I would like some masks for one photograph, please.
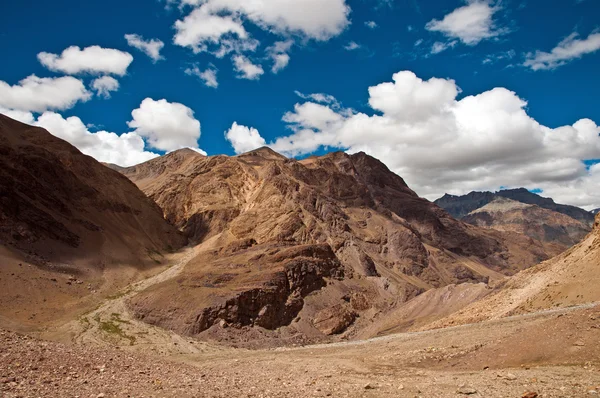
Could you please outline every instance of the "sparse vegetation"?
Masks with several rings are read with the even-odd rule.
[[[115,335],[130,342],[130,345],[135,345],[136,337],[126,334],[121,327],[120,324],[130,324],[130,322],[120,318],[120,314],[116,313],[111,313],[111,319],[106,321],[101,320],[99,316],[96,316],[94,320],[97,321],[100,330],[108,334]]]

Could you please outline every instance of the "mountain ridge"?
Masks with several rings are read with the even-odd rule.
[[[501,190],[496,192],[484,191],[474,191],[462,196],[446,194],[433,202],[443,208],[455,217],[460,219],[472,211],[489,203],[497,197],[503,197],[528,204],[534,204],[544,208],[564,214],[586,224],[591,228],[594,222],[594,215],[585,210],[574,206],[558,204],[552,199],[543,197],[524,188]]]

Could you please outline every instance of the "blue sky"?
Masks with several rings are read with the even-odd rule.
[[[210,155],[237,152],[265,143],[292,157],[338,149],[372,153],[405,178],[417,192],[431,199],[446,192],[463,193],[471,190],[521,186],[541,190],[561,201],[587,207],[600,207],[600,171],[593,167],[600,155],[598,136],[600,78],[600,3],[596,0],[517,1],[319,0],[264,0],[265,7],[249,5],[242,0],[96,1],[21,1],[3,5],[0,21],[0,50],[4,57],[0,74],[0,112],[43,127],[98,159],[128,165],[182,146],[198,147]],[[219,87],[209,87],[195,72],[212,71]],[[146,42],[147,55],[124,37],[133,33]],[[164,43],[152,54],[147,44],[150,39]],[[114,89],[103,93],[94,88],[94,80],[106,77],[97,84]],[[272,70],[277,54],[285,59],[276,74]],[[215,53],[226,44],[236,47],[226,54]],[[383,85],[404,70],[392,86]],[[32,75],[45,80],[22,81]],[[79,52],[62,53],[74,45]],[[97,51],[84,51],[98,45]]]

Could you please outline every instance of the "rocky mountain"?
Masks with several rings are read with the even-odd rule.
[[[496,280],[548,258],[557,252],[538,241],[515,233],[482,229],[456,220],[437,206],[418,196],[381,162],[363,153],[349,155],[339,152],[299,161],[285,158],[266,147],[236,157],[220,156],[206,157],[190,150],[181,150],[121,171],[162,208],[165,218],[197,244],[198,253],[185,267],[179,277],[157,284],[131,298],[128,305],[139,319],[186,335],[239,341],[276,339],[289,341],[317,339],[326,335],[351,335],[398,305],[430,289],[457,283]]]
[[[595,209],[589,212],[592,213],[594,215],[598,214],[599,212],[600,214],[600,208],[596,209]]]
[[[40,128],[28,126],[0,114],[0,259],[3,265],[0,270],[0,321],[7,311],[21,311],[23,316],[39,318],[44,309],[49,317],[57,317],[57,312],[68,307],[65,303],[80,299],[106,282],[103,275],[111,270],[119,270],[121,279],[157,265],[164,253],[178,249],[185,243],[184,237],[163,219],[161,209],[130,181],[117,172],[109,169],[90,157],[84,155],[71,145]],[[90,282],[83,285],[82,278]]]
[[[491,202],[471,212],[461,219],[472,225],[504,231],[509,231],[520,233],[543,242],[553,243],[561,246],[566,249],[579,242],[590,232],[590,228],[585,224],[573,218],[558,212],[546,209],[539,206],[516,201],[502,197],[497,197]]]
[[[504,190],[496,192],[472,192],[466,195],[460,196],[451,195],[447,194],[433,202],[446,210],[453,216],[460,219],[473,211],[486,205],[499,197],[509,199],[527,204],[536,205],[542,208],[564,214],[591,227],[594,221],[594,215],[583,209],[573,206],[558,204],[551,198],[546,198],[531,192],[524,188]]]

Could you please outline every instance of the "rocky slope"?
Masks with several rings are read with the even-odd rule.
[[[185,243],[184,237],[163,219],[160,208],[125,177],[81,153],[71,145],[40,128],[28,126],[0,114],[0,255],[3,265],[0,270],[0,319],[10,314],[12,320],[22,316],[39,317],[44,313],[51,318],[67,307],[66,303],[80,299],[100,287],[104,273],[113,270],[123,271],[120,278],[154,267],[166,252],[177,249]],[[82,284],[83,279],[94,284]],[[123,265],[131,270],[125,271]]]
[[[564,214],[591,227],[594,221],[593,214],[583,209],[573,206],[558,204],[554,202],[551,198],[544,198],[523,188],[517,189],[503,190],[496,192],[472,192],[466,195],[458,196],[446,194],[441,198],[437,199],[434,203],[443,208],[455,217],[460,219],[471,212],[488,204],[497,198],[505,198],[527,204],[537,205],[542,208]]]
[[[501,284],[493,293],[445,319],[434,324],[435,327],[474,322],[547,309],[579,305],[600,301],[600,291],[598,287],[600,283],[600,215],[597,215],[593,231],[581,242],[559,256],[521,272],[509,279],[505,284]]]
[[[579,242],[590,232],[590,228],[585,224],[569,216],[531,204],[527,204],[502,197],[498,197],[491,202],[471,212],[461,219],[465,222],[482,227],[505,231],[510,231],[526,235],[539,241],[557,244],[564,250]]]
[[[551,256],[555,252],[534,240],[517,234],[485,230],[457,221],[440,208],[417,196],[402,180],[379,161],[363,153],[348,155],[340,152],[298,161],[286,158],[265,147],[236,157],[219,156],[206,157],[189,150],[181,150],[122,171],[162,208],[166,218],[201,247],[202,254],[190,261],[180,277],[154,286],[132,298],[128,304],[141,320],[189,335],[220,339],[235,338],[264,340],[272,337],[292,341],[338,334],[348,337],[395,307],[429,289],[456,283],[497,280]],[[238,336],[233,329],[255,327]]]

